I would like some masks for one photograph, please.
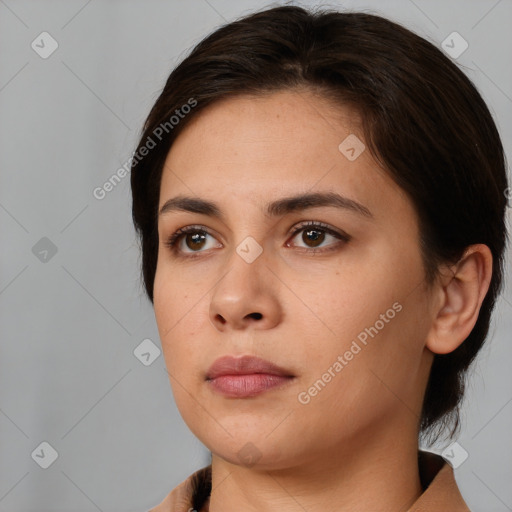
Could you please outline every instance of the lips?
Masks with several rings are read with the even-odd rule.
[[[260,358],[249,356],[233,357],[235,356],[225,356],[216,360],[207,373],[206,380],[212,387],[217,392],[225,396],[235,398],[241,398],[255,396],[273,388],[279,387],[293,379],[294,375],[289,371],[274,364]]]

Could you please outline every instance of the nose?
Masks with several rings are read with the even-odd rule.
[[[253,329],[270,329],[278,325],[281,320],[282,314],[281,302],[279,298],[279,281],[273,273],[268,269],[266,260],[262,255],[250,264],[244,261],[237,253],[233,253],[233,257],[229,260],[225,274],[213,290],[209,313],[211,322],[218,331]]]

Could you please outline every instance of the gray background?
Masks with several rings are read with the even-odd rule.
[[[248,0],[134,1],[82,0],[78,1],[0,0],[0,221],[2,237],[0,288],[0,511],[143,511],[156,504],[181,480],[207,463],[207,451],[187,430],[174,404],[162,355],[146,366],[135,357],[134,350],[147,337],[160,347],[153,311],[139,284],[139,252],[131,223],[129,175],[102,200],[95,199],[92,190],[101,185],[132,155],[142,123],[170,71],[191,46],[221,23],[270,4]],[[458,442],[470,455],[455,472],[461,491],[473,511],[512,511],[512,391],[511,354],[512,293],[508,287],[497,308],[491,337],[472,372],[463,417],[465,423]],[[494,114],[509,156],[512,130],[511,1],[336,1],[325,5],[383,14],[409,27],[438,45],[455,30],[470,44],[457,61],[476,84]],[[60,46],[44,60],[30,46],[46,30]],[[48,470],[36,464],[51,455],[38,445],[46,440],[59,454]],[[44,238],[48,238],[58,251],[53,254]],[[321,2],[295,2],[301,5],[317,5]]]

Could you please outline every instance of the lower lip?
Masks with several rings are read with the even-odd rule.
[[[208,381],[214,390],[227,397],[238,398],[252,397],[260,394],[268,390],[281,386],[293,378],[285,376],[268,374],[247,374],[243,375],[226,375],[217,377]]]

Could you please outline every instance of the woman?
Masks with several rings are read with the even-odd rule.
[[[455,483],[452,469],[441,457],[418,450],[418,436],[437,440],[444,431],[453,439],[459,427],[458,408],[463,394],[465,373],[484,342],[502,278],[507,180],[502,144],[488,108],[471,82],[439,49],[404,28],[381,17],[359,13],[311,12],[292,6],[265,10],[220,28],[196,46],[171,75],[149,115],[132,164],[133,221],[141,238],[143,278],[148,296],[153,303],[165,360],[177,406],[190,429],[212,452],[211,464],[175,488],[154,511],[320,511],[469,511]]]

